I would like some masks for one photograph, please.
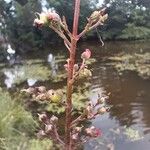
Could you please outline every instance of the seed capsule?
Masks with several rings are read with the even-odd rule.
[[[57,103],[61,103],[62,101],[63,95],[62,91],[58,90],[57,91],[51,90],[50,89],[47,93],[47,97],[52,101],[50,102]]]

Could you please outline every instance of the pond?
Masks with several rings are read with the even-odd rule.
[[[89,66],[92,70],[93,76],[90,83],[90,92],[89,97],[92,101],[96,100],[98,93],[110,93],[110,97],[107,103],[111,107],[108,113],[95,119],[90,123],[102,130],[102,137],[95,139],[90,140],[84,144],[84,149],[89,150],[93,149],[94,150],[98,149],[121,150],[142,150],[140,149],[148,150],[150,146],[150,82],[149,78],[143,78],[135,71],[126,70],[122,72],[118,72],[114,66],[114,62],[113,62],[108,58],[115,56],[119,54],[127,54],[132,55],[136,53],[141,54],[150,52],[150,45],[149,41],[139,41],[135,42],[106,42],[103,48],[100,42],[83,42],[79,44],[78,53],[79,56],[79,49],[83,50],[86,48],[92,49],[92,57],[97,60]],[[51,88],[61,88],[61,86],[64,86],[65,80],[61,75],[56,79],[52,78],[59,74],[59,68],[63,68],[63,65],[67,56],[63,46],[58,45],[43,51],[30,52],[28,55],[24,55],[19,63],[26,64],[23,68],[21,64],[7,67],[4,63],[1,67],[1,86],[10,90],[9,92],[18,90],[28,86],[37,85],[41,84]],[[59,53],[55,52],[59,49]],[[47,71],[48,68],[52,71]],[[38,68],[38,75],[36,73]],[[51,76],[51,79],[48,77]]]

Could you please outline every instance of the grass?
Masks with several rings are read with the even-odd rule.
[[[4,91],[0,88],[0,150],[48,150],[52,146],[52,142],[49,140],[42,140],[36,139],[35,132],[36,131],[38,126],[36,122],[33,118],[31,114],[24,109],[17,101],[11,98],[8,92]]]

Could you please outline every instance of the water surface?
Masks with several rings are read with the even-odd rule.
[[[109,56],[113,56],[119,53],[128,53],[132,55],[134,52],[139,53],[150,52],[150,46],[149,42],[141,41],[142,42],[137,42],[106,42],[104,47],[101,47],[101,43],[97,42],[87,42],[79,44],[78,52],[78,56],[80,53],[79,49],[84,50],[84,48],[88,48],[93,51],[92,56],[98,61],[89,67],[92,69],[93,75],[91,85],[91,93],[90,98],[93,102],[96,100],[98,92],[102,92],[111,93],[109,101],[107,102],[111,107],[110,111],[106,114],[98,117],[90,122],[94,125],[102,130],[103,136],[97,139],[90,140],[89,142],[85,143],[84,149],[87,150],[96,149],[100,149],[104,150],[110,147],[116,150],[142,150],[150,150],[150,79],[145,80],[139,76],[136,72],[128,71],[124,72],[120,75],[111,64],[109,64],[107,59]],[[64,47],[60,46],[56,46],[58,47],[53,47],[44,51],[31,52],[23,57],[23,61],[33,59],[38,59],[42,60],[47,67],[51,68],[52,72],[51,73],[55,76],[58,72],[59,68],[61,68],[65,62],[58,65],[56,61],[55,56],[62,55],[67,58],[67,54],[64,51]],[[1,85],[10,89],[14,87],[18,87],[21,88],[36,84],[39,84],[37,79],[30,78],[23,82],[23,84],[15,85],[14,78],[19,76],[22,72],[19,70],[13,70],[10,66],[11,70],[9,71],[1,71]],[[132,139],[126,133],[128,132],[127,128],[132,130],[133,134],[138,132],[138,138]],[[54,86],[59,88],[66,82],[59,84],[54,84],[50,86],[51,88]],[[39,82],[46,85],[50,84],[49,80]],[[59,55],[57,52],[58,48],[60,50]],[[42,62],[36,62],[37,64]]]

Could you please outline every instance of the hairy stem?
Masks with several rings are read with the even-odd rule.
[[[72,95],[73,87],[73,83],[71,82],[73,78],[73,70],[75,62],[76,46],[78,39],[77,33],[78,29],[78,24],[80,9],[80,0],[75,0],[74,18],[73,26],[73,30],[71,42],[70,54],[69,65],[68,73],[67,84],[67,98],[66,102],[67,100],[66,113],[66,119],[65,132],[65,136],[66,140],[65,145],[66,150],[71,150],[72,148],[71,131],[71,124],[72,120],[71,116],[72,104]]]

